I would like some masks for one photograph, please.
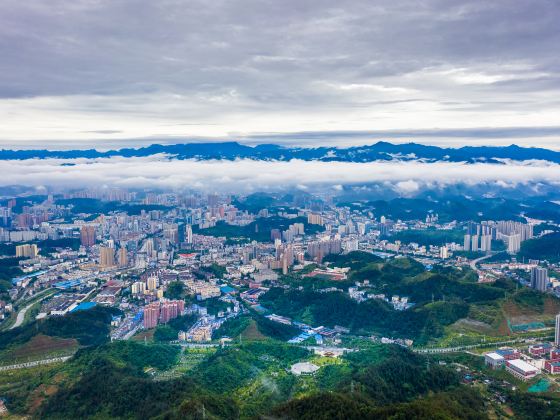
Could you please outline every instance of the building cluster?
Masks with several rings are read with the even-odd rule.
[[[463,247],[465,251],[475,251],[488,252],[492,250],[492,240],[502,241],[505,245],[508,253],[513,254],[519,252],[523,241],[533,238],[533,225],[514,221],[485,221],[480,223],[469,223],[467,227],[467,232],[464,237],[464,243]]]
[[[510,253],[518,252],[521,242],[533,237],[533,225],[510,221],[488,221],[476,223],[441,222],[438,214],[431,212],[417,220],[396,220],[364,210],[326,205],[327,200],[310,199],[307,195],[294,197],[293,206],[247,210],[242,197],[235,201],[227,195],[192,192],[182,193],[158,193],[102,188],[47,196],[43,199],[25,198],[7,201],[0,209],[0,241],[9,245],[13,251],[5,257],[19,257],[17,264],[22,273],[13,278],[12,287],[0,299],[0,319],[12,315],[14,301],[20,303],[47,289],[57,290],[42,302],[41,316],[55,316],[92,305],[110,305],[122,309],[123,315],[114,320],[113,339],[126,339],[142,328],[150,329],[190,311],[199,320],[177,338],[197,342],[209,341],[214,333],[226,320],[243,312],[244,305],[269,316],[272,321],[294,325],[302,331],[297,340],[329,341],[346,332],[340,327],[331,329],[322,326],[309,326],[269,313],[259,304],[259,298],[276,284],[286,287],[285,280],[299,271],[306,281],[347,282],[349,267],[336,267],[334,255],[356,251],[370,252],[385,259],[397,255],[412,255],[429,270],[435,263],[465,265],[455,254],[461,251],[492,252],[493,241],[503,241]],[[383,300],[397,310],[407,310],[414,304],[405,296],[387,296],[377,291],[366,280],[352,285],[317,288],[318,293],[340,292],[359,302],[371,299]],[[463,244],[447,241],[434,245],[401,242],[393,237],[407,231],[425,231],[429,230],[461,236],[465,233]],[[531,264],[528,285],[541,292],[555,292],[554,271],[541,264]],[[499,275],[517,272],[508,268],[492,268],[484,272]],[[187,296],[195,298],[198,305],[184,305]],[[206,309],[218,307],[212,316]],[[240,235],[229,234],[239,228]]]
[[[560,374],[560,313],[555,317],[555,336],[554,343],[545,342],[529,345],[524,353],[518,349],[512,348],[502,348],[485,354],[485,364],[494,369],[504,368],[514,376],[522,380],[526,381],[531,379],[543,372],[550,374]]]
[[[184,313],[185,307],[185,302],[182,300],[162,300],[147,304],[143,310],[143,326],[147,329],[154,328],[159,324],[166,324],[172,319],[176,318]]]

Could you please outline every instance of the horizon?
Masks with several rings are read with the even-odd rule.
[[[26,143],[10,146],[0,145],[0,151],[26,152],[31,151],[65,152],[70,151],[95,151],[100,153],[115,152],[126,150],[141,150],[156,146],[170,147],[175,146],[204,145],[217,145],[234,144],[254,148],[261,146],[274,146],[286,149],[310,149],[331,148],[343,150],[353,148],[366,148],[384,144],[396,146],[419,146],[455,150],[467,148],[479,148],[483,149],[498,148],[506,149],[511,148],[537,149],[560,153],[560,144],[556,144],[557,148],[539,145],[525,145],[521,142],[509,142],[506,138],[502,143],[488,144],[485,140],[475,144],[468,144],[428,142],[410,139],[404,139],[400,141],[393,139],[382,139],[369,142],[360,142],[348,144],[317,144],[305,143],[301,145],[293,143],[266,141],[258,142],[254,140],[222,139],[215,139],[211,140],[205,139],[166,139],[158,142],[151,138],[149,139],[133,139],[140,144],[132,145],[128,143],[132,139],[124,140],[124,143],[111,141],[111,145],[101,143],[96,146],[92,143],[88,145],[82,144],[78,145],[65,143],[54,143],[48,148],[42,148]]]

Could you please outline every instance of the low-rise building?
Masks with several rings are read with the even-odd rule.
[[[525,381],[530,379],[534,377],[540,373],[539,369],[532,365],[520,359],[506,360],[506,370],[512,374],[520,379]]]
[[[543,357],[548,354],[549,354],[552,349],[552,345],[549,343],[540,343],[533,345],[529,346],[528,350],[531,355],[537,357]]]
[[[556,360],[549,360],[545,361],[545,370],[551,374],[560,374],[560,360],[558,359]]]
[[[491,352],[486,354],[485,355],[485,363],[486,365],[492,367],[490,368],[496,369],[500,367],[504,364],[505,360],[504,357],[499,354],[495,352]]]

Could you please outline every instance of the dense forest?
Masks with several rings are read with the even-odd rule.
[[[545,235],[541,237],[525,241],[521,245],[521,249],[518,254],[518,258],[541,260],[546,260],[552,263],[560,262],[560,232],[556,232]]]
[[[193,232],[211,236],[231,238],[237,239],[242,238],[249,240],[255,240],[261,242],[271,242],[271,229],[278,229],[282,231],[286,230],[291,224],[298,223],[303,223],[306,234],[316,233],[324,229],[319,225],[312,225],[307,223],[307,219],[303,217],[298,217],[291,219],[275,216],[266,218],[259,218],[247,225],[243,226],[231,225],[224,222],[218,222],[216,226],[204,229],[200,229],[197,227],[193,227]]]
[[[290,317],[315,326],[321,325],[332,327],[338,325],[349,328],[356,333],[373,333],[413,339],[420,343],[441,336],[445,326],[467,316],[470,304],[489,302],[504,297],[509,284],[497,281],[493,286],[476,283],[474,273],[468,269],[462,270],[438,267],[429,272],[419,263],[409,258],[398,258],[382,263],[364,253],[355,252],[344,256],[329,257],[329,261],[335,265],[348,263],[353,268],[349,275],[351,282],[368,280],[371,293],[382,293],[389,297],[393,295],[406,296],[415,304],[411,309],[404,311],[395,310],[383,300],[372,299],[359,303],[349,297],[346,293],[336,292],[322,293],[315,289],[318,283],[308,284],[302,281],[303,290],[292,289],[288,290],[281,287],[271,288],[260,300],[262,305],[273,312]],[[348,284],[341,281],[322,285],[341,287]]]

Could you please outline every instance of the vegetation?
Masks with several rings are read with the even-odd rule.
[[[278,340],[285,341],[297,336],[300,332],[298,329],[292,326],[279,323],[270,320],[262,316],[256,315],[255,318],[257,325],[258,330],[264,335]]]
[[[249,325],[251,321],[251,318],[247,316],[241,316],[229,319],[222,324],[219,329],[214,332],[213,338],[218,339],[224,337],[234,338],[239,336]]]
[[[363,211],[370,211],[377,215],[383,215],[394,220],[400,220],[424,219],[429,212],[438,213],[440,222],[449,222],[455,220],[461,221],[500,220],[522,220],[519,215],[523,212],[527,212],[530,217],[535,217],[530,214],[540,208],[541,203],[537,204],[499,198],[485,198],[465,200],[464,196],[456,196],[448,195],[445,200],[436,200],[417,198],[398,198],[391,200],[379,200],[363,202],[359,209]],[[555,214],[552,210],[552,214],[558,217],[558,209]],[[348,203],[341,203],[338,205],[345,205]]]
[[[44,320],[34,321],[26,326],[16,328],[8,331],[0,332],[0,350],[3,350],[11,346],[20,345],[25,343],[38,334],[42,334],[47,336],[65,338],[75,338],[80,344],[85,346],[102,344],[108,341],[109,328],[112,316],[117,312],[114,308],[96,307],[89,310],[73,312],[64,316],[58,317],[51,317]]]
[[[432,245],[437,246],[441,246],[451,242],[462,243],[463,241],[464,232],[459,230],[436,230],[434,227],[429,229],[419,230],[409,230],[401,231],[391,235],[390,238],[392,241],[399,240],[403,243],[416,243],[420,245],[428,246]]]
[[[165,292],[165,297],[166,297],[170,299],[180,299],[184,297],[185,293],[185,287],[183,283],[178,281],[174,281],[174,282],[169,283]]]
[[[293,400],[275,409],[273,413],[281,417],[304,419],[338,419],[342,420],[370,418],[381,419],[421,419],[425,420],[440,419],[469,419],[476,420],[486,418],[484,400],[476,390],[462,388],[448,392],[436,394],[407,403],[393,404],[381,407],[376,407],[368,401],[347,393],[325,393],[317,394],[297,400]]]
[[[133,215],[139,215],[141,211],[162,210],[170,209],[168,207],[160,205],[134,204],[123,203],[119,201],[106,201],[90,198],[72,198],[70,199],[62,199],[56,200],[56,204],[60,205],[71,206],[74,213],[78,214],[82,213],[89,214],[107,214],[111,212],[124,212]]]
[[[158,326],[155,331],[153,337],[154,341],[159,342],[167,342],[177,340],[179,331],[185,331],[189,329],[196,321],[196,316],[192,315],[185,315],[177,317],[171,320],[166,324]]]
[[[521,249],[518,254],[518,258],[541,260],[547,260],[550,262],[560,262],[560,232],[556,232],[554,233],[548,234],[538,238],[525,241],[521,244]]]
[[[0,389],[11,412],[16,415],[32,415],[38,418],[54,419],[67,418],[150,418],[171,419],[194,418],[291,418],[314,419],[408,418],[431,419],[484,419],[488,411],[482,390],[459,385],[459,376],[453,369],[434,363],[428,364],[426,358],[398,346],[372,345],[358,352],[345,354],[341,359],[319,360],[306,349],[273,341],[253,342],[221,348],[214,352],[205,352],[197,355],[197,362],[181,375],[158,381],[159,374],[175,369],[181,357],[179,347],[161,344],[146,345],[132,341],[119,341],[82,349],[67,364],[35,369],[32,375],[17,371],[0,379]],[[553,418],[558,409],[558,399],[513,392],[507,395],[518,418]],[[291,364],[308,359],[322,367],[314,377],[295,376],[288,373]]]
[[[278,229],[282,231],[287,229],[289,225],[296,223],[304,223],[304,228],[306,233],[316,233],[323,229],[321,226],[308,224],[306,218],[300,217],[291,219],[275,216],[266,218],[258,218],[253,222],[245,226],[230,225],[224,222],[218,222],[216,226],[204,229],[200,229],[197,227],[193,227],[193,232],[205,235],[219,237],[225,237],[229,239],[236,238],[244,238],[248,240],[255,240],[261,242],[271,242],[271,229]]]
[[[472,279],[477,276],[470,270],[459,270],[450,268],[436,267],[430,272],[424,271],[423,265],[409,258],[397,258],[382,264],[357,260],[355,255],[348,258],[355,269],[349,274],[352,281],[369,281],[369,293],[382,293],[389,297],[395,295],[408,297],[415,304],[413,308],[403,311],[394,310],[389,304],[382,300],[372,299],[359,303],[344,293],[338,292],[320,293],[308,287],[301,290],[279,288],[272,288],[260,298],[260,303],[273,312],[290,317],[315,326],[322,325],[333,327],[337,325],[349,328],[355,333],[373,333],[414,339],[419,343],[442,336],[445,327],[468,315],[470,304],[487,302],[504,297],[506,286],[498,282],[493,286],[478,284]]]
[[[359,251],[353,251],[346,254],[331,254],[324,257],[323,262],[325,263],[329,263],[333,266],[338,267],[348,267],[354,271],[362,269],[371,264],[383,262],[383,259],[373,254],[367,252]]]

